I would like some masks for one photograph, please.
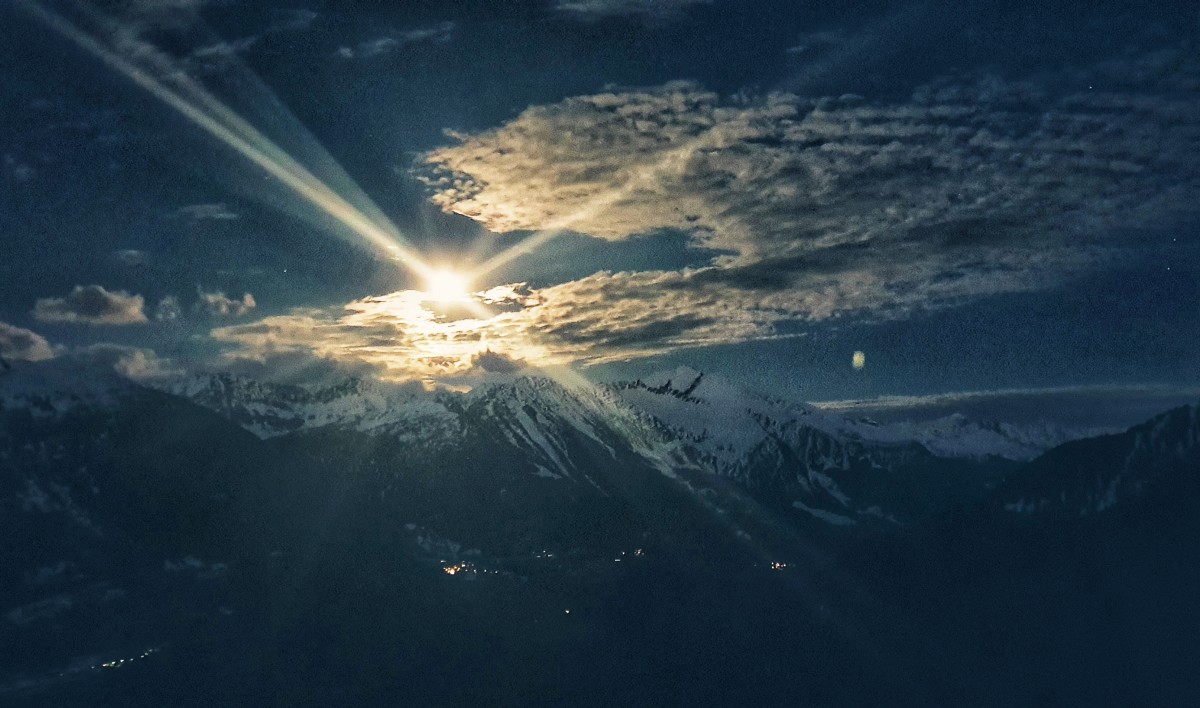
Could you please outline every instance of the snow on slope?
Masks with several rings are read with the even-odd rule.
[[[513,421],[508,432],[542,449],[551,460],[560,451],[523,409],[529,405],[553,408],[560,424],[576,429],[603,444],[596,432],[598,425],[614,428],[628,436],[635,449],[667,465],[677,465],[690,457],[684,447],[692,445],[723,465],[736,465],[769,434],[771,425],[816,430],[838,439],[887,446],[917,442],[939,457],[982,459],[992,456],[1019,461],[1030,460],[1049,448],[1092,431],[1072,431],[1049,425],[1029,426],[974,422],[958,414],[929,422],[881,424],[749,393],[718,377],[684,367],[638,382],[566,388],[549,379],[521,376],[502,382],[485,384],[468,393],[428,392],[350,379],[338,385],[320,389],[264,383],[225,374],[197,376],[171,384],[167,390],[223,414],[263,438],[329,426],[397,434],[404,428],[411,435],[454,432],[460,423],[447,402],[457,400],[467,405],[484,399],[503,409],[504,417]],[[673,445],[653,423],[659,420],[680,437]]]
[[[366,432],[377,431],[414,439],[457,431],[458,420],[446,407],[431,397],[407,389],[386,386],[352,378],[337,385],[318,389],[260,382],[226,374],[196,376],[173,383],[166,390],[226,416],[262,438],[272,437],[296,431],[334,426]]]
[[[880,424],[865,418],[850,418],[814,407],[751,394],[722,379],[684,367],[637,382],[613,385],[620,397],[684,433],[718,458],[728,463],[736,462],[765,437],[765,421],[814,429],[841,440],[888,445],[916,442],[938,457],[981,459],[993,456],[1016,461],[1026,461],[1059,444],[1098,432],[1066,429],[1048,424],[1020,426],[994,422],[980,423],[957,414],[929,422]]]
[[[937,419],[919,423],[896,423],[888,425],[897,435],[917,441],[937,456],[961,458],[981,458],[990,455],[1017,461],[1030,461],[1047,450],[1071,440],[1108,433],[1109,429],[1072,429],[1048,423],[1017,425],[1000,422],[981,422],[972,420],[959,413]]]
[[[586,438],[616,459],[631,453],[681,483],[690,473],[716,474],[774,498],[783,498],[800,512],[827,523],[846,525],[871,515],[910,514],[896,509],[879,510],[892,497],[882,489],[897,483],[890,472],[926,467],[934,457],[1027,459],[1041,452],[1044,440],[1001,425],[983,426],[956,416],[929,424],[885,425],[749,393],[719,378],[684,368],[644,381],[597,386],[581,381],[567,385],[543,376],[503,376],[465,393],[394,387],[352,379],[324,389],[262,383],[225,374],[194,378],[175,384],[173,391],[218,412],[263,437],[327,428],[383,435],[435,449],[457,445],[472,431],[524,452],[532,474],[549,479],[570,478],[596,487],[590,464],[579,459],[577,442]]]

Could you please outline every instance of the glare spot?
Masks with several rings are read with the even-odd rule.
[[[852,358],[852,365],[854,369],[859,370],[865,367],[865,354],[861,351],[854,351]]]
[[[426,286],[424,294],[429,300],[440,302],[454,302],[466,300],[470,298],[469,288],[471,284],[466,276],[448,269],[438,269],[430,272],[426,277]]]

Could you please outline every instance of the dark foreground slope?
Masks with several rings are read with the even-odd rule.
[[[1017,471],[984,503],[965,507],[928,531],[865,543],[843,557],[843,563],[863,569],[882,601],[869,610],[882,621],[903,616],[912,676],[946,683],[964,702],[1000,705],[1185,705],[1200,698],[1200,678],[1193,669],[1200,658],[1200,637],[1192,630],[1200,624],[1200,445],[1200,406],[1172,410],[1124,433],[1068,443],[1049,452]]]

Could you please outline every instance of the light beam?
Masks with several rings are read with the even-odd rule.
[[[346,227],[378,254],[397,263],[426,278],[432,270],[380,211],[372,205],[373,220],[345,199],[171,62],[169,58],[146,45],[139,47],[138,58],[153,66],[144,68],[87,33],[59,14],[44,7],[34,0],[14,0],[15,5],[134,83],[194,124],[266,171],[295,193]],[[151,67],[178,87],[173,88],[146,69]],[[87,10],[94,20],[101,16],[95,10]]]

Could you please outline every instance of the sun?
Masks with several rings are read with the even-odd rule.
[[[426,283],[424,294],[428,300],[439,302],[453,302],[466,300],[470,298],[470,280],[467,276],[449,269],[435,269],[425,275]]]

